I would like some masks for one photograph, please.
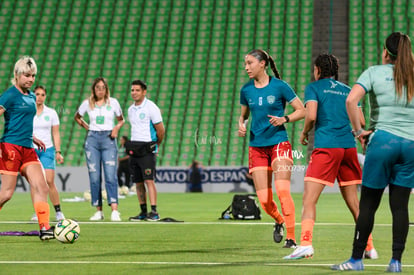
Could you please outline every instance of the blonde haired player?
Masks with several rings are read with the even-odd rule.
[[[13,86],[6,90],[0,97],[0,115],[4,115],[5,122],[4,129],[4,133],[0,141],[1,156],[0,161],[0,173],[2,182],[0,192],[0,210],[8,200],[10,200],[15,190],[18,172],[25,176],[31,186],[33,203],[38,219],[41,240],[54,239],[54,227],[49,226],[49,216],[50,212],[47,200],[48,188],[42,167],[40,162],[33,147],[33,143],[38,146],[40,150],[45,150],[45,144],[41,141],[33,137],[33,118],[36,113],[36,98],[34,94],[30,89],[34,83],[37,71],[37,67],[34,59],[28,56],[22,56],[16,63],[14,69],[14,77],[12,81]]]

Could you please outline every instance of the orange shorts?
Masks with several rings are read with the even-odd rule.
[[[0,174],[16,175],[26,166],[30,164],[40,164],[40,162],[34,148],[29,148],[9,143],[2,142],[0,145],[1,154],[0,163]]]
[[[272,165],[274,161],[281,160],[289,160],[293,165],[292,149],[291,144],[287,141],[275,145],[263,147],[249,147],[249,174],[256,170],[272,170]]]
[[[362,172],[357,157],[357,152],[356,148],[315,148],[312,153],[308,168],[304,180],[316,182],[333,187],[335,180],[337,178],[339,186],[344,186],[357,184],[361,184]]]

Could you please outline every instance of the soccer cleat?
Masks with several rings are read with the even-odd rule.
[[[400,261],[393,259],[391,259],[391,260],[388,267],[386,271],[388,272],[399,273],[397,272],[402,272],[401,263]]]
[[[372,249],[368,251],[369,250],[365,250],[364,253],[364,258],[367,259],[378,259],[378,254],[375,248],[372,248]]]
[[[36,213],[35,212],[31,218],[31,221],[38,221],[38,218]]]
[[[284,229],[283,224],[275,223],[273,235],[273,238],[276,243],[280,243],[282,241],[284,233]]]
[[[51,226],[48,230],[44,229],[40,230],[40,232],[39,236],[42,241],[47,240],[53,239],[55,238],[54,233],[55,226]]]
[[[360,271],[364,270],[364,266],[362,260],[362,259],[357,260],[353,260],[352,258],[340,264],[331,266],[332,271],[333,270],[344,271]]]
[[[289,255],[284,257],[283,259],[288,260],[292,260],[306,258],[312,257],[314,253],[314,250],[311,244],[307,246],[299,246]]]
[[[120,213],[116,210],[113,210],[111,216],[111,221],[121,221]]]
[[[142,211],[139,215],[132,217],[129,218],[129,221],[142,221],[147,220],[148,214],[143,212]]]
[[[103,220],[104,218],[103,213],[102,211],[98,211],[89,219],[92,221],[96,221]]]
[[[147,220],[150,221],[156,221],[160,220],[160,217],[158,213],[154,211],[151,211],[148,215]]]
[[[65,219],[65,218],[64,214],[60,211],[58,212],[56,212],[56,221],[60,221]]]
[[[283,248],[291,248],[295,249],[297,246],[294,240],[290,239],[286,239],[284,244]]]

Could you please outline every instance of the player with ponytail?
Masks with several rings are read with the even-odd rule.
[[[275,225],[273,237],[275,242],[279,243],[283,240],[284,229],[283,224],[285,224],[287,233],[284,248],[296,248],[295,233],[295,209],[293,200],[290,193],[290,180],[293,163],[291,147],[284,124],[302,119],[305,114],[304,106],[291,87],[281,79],[273,58],[263,50],[254,49],[245,56],[245,70],[251,80],[242,87],[240,95],[241,113],[238,123],[239,127],[239,137],[245,137],[247,133],[246,124],[251,112],[252,116],[250,131],[249,156],[249,171],[252,175],[257,195],[261,205],[265,212],[275,220]],[[273,198],[272,183],[274,177],[276,191],[280,201],[283,215],[281,215]],[[294,110],[291,114],[285,115],[286,102],[290,104]],[[267,74],[266,70],[269,64],[276,78]]]
[[[375,214],[381,201],[382,195],[387,186],[389,190],[389,202],[392,215],[392,255],[387,272],[401,272],[401,258],[404,250],[409,228],[409,221],[408,206],[412,188],[414,188],[414,104],[414,61],[410,38],[405,34],[398,32],[394,32],[387,37],[382,52],[382,65],[373,66],[364,71],[353,87],[346,101],[347,110],[355,135],[363,145],[367,147],[363,172],[360,202],[360,210],[355,229],[352,254],[351,258],[343,263],[330,267],[335,270],[364,270],[362,258],[368,238],[373,228]],[[357,104],[365,95],[369,95],[371,109],[369,130],[364,130],[358,118]]]
[[[304,180],[304,188],[301,227],[301,242],[294,252],[283,258],[289,260],[311,257],[315,253],[312,244],[314,223],[316,218],[316,204],[325,186],[333,186],[337,179],[342,196],[356,221],[359,211],[357,185],[361,183],[362,175],[358,160],[355,140],[351,132],[350,122],[346,110],[346,98],[350,91],[350,87],[338,81],[339,61],[333,54],[319,54],[314,63],[314,75],[315,81],[305,87],[305,103],[306,109],[305,124],[299,141],[304,145],[308,145],[308,134],[315,126],[315,142],[310,161]],[[364,256],[375,259],[379,258],[370,237]],[[360,107],[359,114],[362,124],[366,124]]]

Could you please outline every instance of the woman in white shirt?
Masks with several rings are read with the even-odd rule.
[[[36,107],[37,111],[33,121],[33,135],[44,143],[46,147],[46,150],[35,149],[36,153],[45,171],[46,179],[49,189],[49,196],[56,213],[56,220],[58,221],[66,218],[61,210],[59,195],[57,188],[54,181],[55,173],[56,161],[61,165],[64,161],[61,150],[61,140],[59,130],[59,118],[55,110],[46,106],[44,103],[46,99],[47,92],[44,86],[37,86],[34,90],[36,97]],[[36,213],[32,217],[33,222],[38,220]]]
[[[106,79],[99,76],[93,81],[91,95],[88,99],[83,101],[75,115],[75,121],[82,127],[88,131],[87,137],[85,143],[85,152],[88,168],[90,182],[91,196],[91,204],[97,208],[97,212],[89,219],[95,221],[104,219],[102,208],[101,167],[103,167],[104,173],[105,184],[107,195],[107,201],[112,210],[111,221],[121,221],[120,214],[118,211],[118,191],[117,168],[117,148],[116,139],[120,129],[124,123],[124,119],[120,105],[116,99],[111,97]],[[89,124],[82,119],[86,112],[89,118]],[[114,121],[116,117],[117,123],[114,127]]]

